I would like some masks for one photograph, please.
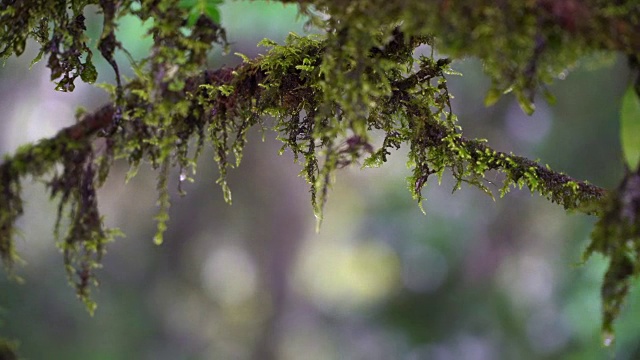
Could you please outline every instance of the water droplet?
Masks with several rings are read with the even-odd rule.
[[[564,70],[557,75],[557,77],[561,80],[565,80],[569,73],[568,69],[566,69]]]
[[[606,347],[608,347],[612,345],[615,339],[615,335],[613,333],[609,332],[605,332],[603,335],[603,345]]]
[[[181,182],[186,181],[187,177],[186,171],[182,170],[179,176],[180,183]]]

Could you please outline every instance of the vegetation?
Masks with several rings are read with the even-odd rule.
[[[567,0],[445,1],[341,1],[335,0],[295,1],[311,27],[322,31],[322,35],[290,35],[283,45],[265,39],[266,55],[251,59],[239,53],[245,62],[234,68],[207,69],[207,54],[215,47],[229,48],[215,0],[97,1],[2,0],[0,15],[0,57],[21,56],[28,38],[40,43],[40,52],[34,62],[45,59],[57,91],[73,91],[75,81],[95,82],[98,74],[92,60],[96,49],[112,67],[116,85],[100,84],[111,94],[111,102],[92,112],[78,111],[77,124],[61,130],[56,136],[20,148],[0,165],[0,255],[9,274],[19,259],[14,243],[18,230],[14,224],[24,211],[20,184],[31,178],[44,181],[52,197],[58,201],[58,219],[54,229],[70,281],[91,313],[96,307],[89,294],[107,244],[120,234],[118,230],[105,228],[95,192],[105,182],[114,161],[122,159],[130,164],[129,178],[134,177],[139,164],[149,162],[157,172],[158,207],[156,243],[161,244],[167,227],[170,198],[167,187],[169,170],[178,167],[182,181],[189,179],[205,145],[213,148],[220,175],[218,181],[228,203],[232,198],[226,178],[227,170],[240,164],[248,130],[255,127],[277,131],[283,151],[292,151],[310,187],[311,201],[319,223],[335,171],[355,163],[367,167],[383,166],[392,150],[408,147],[409,191],[421,205],[423,188],[431,174],[441,178],[448,169],[456,181],[455,189],[466,183],[494,196],[485,177],[489,171],[502,174],[500,198],[512,189],[525,187],[568,210],[599,216],[584,258],[599,252],[611,261],[602,285],[603,331],[608,343],[613,339],[612,325],[620,311],[633,278],[640,272],[640,176],[638,160],[640,145],[634,135],[640,120],[640,9],[635,1]],[[505,93],[513,93],[525,113],[532,114],[537,93],[553,103],[547,85],[586,55],[601,53],[624,53],[635,76],[622,106],[622,140],[628,170],[617,189],[606,190],[523,157],[496,151],[483,140],[465,138],[451,106],[447,77],[457,75],[450,65],[453,59],[471,56],[481,59],[493,84],[484,101],[491,106]],[[126,14],[153,21],[148,33],[153,39],[152,51],[141,61],[129,60],[136,77],[122,80],[114,52],[126,52],[115,35],[119,20]],[[93,40],[86,34],[85,13],[101,12],[104,22],[99,39]],[[423,44],[432,48],[431,56],[414,57],[414,50]],[[373,144],[374,134],[383,134],[382,145]]]

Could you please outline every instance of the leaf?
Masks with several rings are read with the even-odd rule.
[[[22,38],[20,38],[15,40],[13,46],[14,52],[16,56],[16,57],[21,55],[24,51],[26,47],[26,37]]]
[[[557,99],[553,93],[547,89],[544,89],[542,95],[549,105],[554,105],[557,103]]]
[[[636,172],[640,163],[640,99],[631,84],[626,91],[623,97],[620,116],[620,131],[621,143],[624,157],[627,165],[631,171]]]
[[[81,73],[81,79],[85,82],[91,84],[92,84],[96,81],[98,74],[96,69],[92,62],[88,59],[87,60]]]
[[[381,156],[378,155],[378,153],[376,153],[363,160],[364,161],[362,167],[363,168],[377,168],[381,167],[384,163],[384,161]]]
[[[178,5],[180,8],[189,10],[187,21],[187,27],[193,27],[196,23],[199,17],[204,14],[217,24],[220,24],[221,19],[220,14],[218,7],[223,3],[223,0],[181,0]]]
[[[35,58],[31,61],[30,65],[29,70],[31,70],[33,66],[34,65],[41,60],[44,53],[44,52],[42,49]]]
[[[525,114],[529,115],[529,116],[533,114],[535,110],[535,106],[530,99],[527,98],[522,92],[518,91],[516,94],[516,97],[520,107],[522,109]]]
[[[500,98],[502,96],[502,92],[495,88],[491,88],[487,93],[484,100],[484,105],[487,107],[494,105]]]
[[[266,38],[265,38],[258,42],[257,46],[264,47],[274,47],[278,45],[278,43],[270,39]]]
[[[187,21],[187,27],[192,28],[196,23],[201,14],[197,7],[195,7],[190,10]]]
[[[206,3],[204,10],[205,14],[214,22],[219,25],[221,20],[220,16],[220,13],[218,9],[219,2],[213,1]]]
[[[247,63],[251,62],[251,59],[247,56],[241,53],[237,52],[235,52],[234,55],[241,57],[243,61],[243,63]]]
[[[177,5],[181,8],[186,9],[191,9],[195,7],[199,1],[197,0],[180,0],[179,4]]]

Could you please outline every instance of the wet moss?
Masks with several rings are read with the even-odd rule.
[[[451,107],[447,78],[455,75],[450,59],[468,56],[481,58],[493,83],[486,100],[489,105],[506,92],[513,92],[526,113],[533,111],[534,95],[540,91],[551,99],[545,87],[559,74],[573,67],[582,56],[597,51],[617,51],[636,56],[640,48],[640,10],[634,1],[500,1],[334,0],[296,1],[311,23],[325,30],[324,35],[302,36],[290,34],[283,45],[264,39],[265,54],[233,68],[205,69],[207,53],[215,47],[227,48],[226,34],[217,22],[216,12],[199,14],[173,0],[135,1],[6,1],[0,12],[0,58],[22,54],[27,38],[36,39],[42,48],[36,60],[46,56],[57,90],[73,91],[76,78],[92,83],[97,77],[84,21],[86,6],[97,5],[103,15],[103,29],[95,48],[113,68],[116,85],[101,85],[110,93],[112,102],[92,113],[79,114],[78,123],[59,132],[55,137],[22,147],[0,165],[0,257],[9,272],[19,258],[14,246],[16,219],[22,215],[21,182],[30,177],[44,181],[52,197],[58,202],[57,238],[71,283],[91,312],[96,308],[89,295],[107,243],[120,234],[116,229],[105,229],[95,193],[108,176],[110,167],[118,158],[130,164],[129,179],[145,161],[157,170],[158,207],[156,243],[160,244],[169,220],[170,195],[167,187],[170,170],[177,167],[182,178],[189,179],[204,146],[212,146],[225,201],[232,202],[227,172],[241,163],[247,132],[253,127],[274,129],[283,145],[281,151],[291,151],[310,187],[311,203],[320,221],[335,171],[349,165],[382,166],[393,149],[408,147],[409,191],[422,207],[422,191],[430,175],[442,177],[447,168],[456,180],[454,191],[466,183],[494,196],[484,176],[492,170],[504,174],[499,195],[524,187],[570,210],[601,216],[586,254],[599,251],[612,259],[603,285],[604,329],[609,332],[628,290],[630,279],[637,275],[637,218],[620,214],[636,213],[634,190],[624,184],[615,194],[519,156],[493,150],[481,139],[465,139]],[[154,20],[149,32],[154,42],[149,56],[138,62],[130,61],[136,77],[122,84],[113,52],[123,49],[115,36],[119,18],[127,14]],[[449,57],[428,56],[414,57],[415,48],[426,45]],[[383,133],[384,140],[378,149],[371,142],[374,133]],[[311,5],[327,14],[326,18],[315,15]]]

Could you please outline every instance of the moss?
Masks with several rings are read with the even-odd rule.
[[[289,35],[283,45],[265,39],[266,54],[233,68],[205,70],[207,53],[215,46],[227,48],[226,33],[218,24],[215,9],[203,13],[175,0],[97,2],[103,17],[103,28],[95,49],[112,66],[117,85],[102,85],[112,96],[112,103],[92,113],[79,114],[79,122],[50,139],[22,147],[0,165],[0,256],[9,271],[18,259],[14,245],[16,219],[22,214],[21,183],[27,175],[45,182],[58,204],[58,220],[55,231],[71,283],[91,312],[96,308],[89,295],[107,243],[119,235],[118,230],[105,228],[97,204],[96,190],[103,184],[115,159],[130,163],[129,179],[143,161],[158,170],[158,206],[156,243],[160,243],[169,220],[170,195],[167,186],[171,168],[178,168],[181,178],[188,179],[205,144],[213,148],[224,198],[231,203],[231,191],[226,179],[229,169],[240,165],[247,132],[253,127],[272,128],[283,143],[281,151],[291,151],[310,187],[311,202],[320,224],[322,212],[336,170],[360,162],[365,166],[382,166],[393,149],[408,147],[409,190],[422,207],[422,190],[431,174],[441,178],[448,169],[456,181],[454,191],[466,183],[494,196],[484,177],[491,170],[505,175],[498,195],[503,196],[514,188],[526,188],[567,209],[601,216],[587,254],[599,251],[612,259],[603,286],[605,331],[609,331],[628,289],[630,279],[637,274],[637,220],[629,221],[629,186],[608,197],[605,190],[554,171],[531,160],[491,149],[482,139],[465,139],[451,108],[447,77],[454,74],[450,59],[472,55],[482,59],[493,84],[485,102],[494,103],[504,92],[513,92],[526,113],[532,113],[534,96],[538,90],[550,98],[545,86],[588,53],[609,49],[636,56],[640,47],[640,9],[634,1],[525,1],[449,0],[441,1],[333,0],[299,1],[301,12],[310,15],[310,22],[326,30],[324,36]],[[57,90],[73,91],[76,78],[93,83],[96,75],[84,22],[86,6],[96,1],[8,1],[0,14],[0,58],[22,54],[27,38],[36,39],[42,47],[37,59],[46,55]],[[154,20],[149,32],[154,42],[149,56],[137,63],[130,61],[136,76],[123,85],[113,52],[123,50],[115,35],[119,18],[128,14]],[[413,58],[414,49],[424,44],[451,58],[432,55]],[[385,135],[380,149],[370,143],[373,132]],[[330,16],[321,18],[312,14],[311,4]],[[93,146],[99,139],[105,146]]]
[[[600,253],[609,259],[609,266],[605,275],[601,291],[603,306],[603,329],[605,334],[613,334],[613,325],[621,310],[630,288],[632,280],[638,277],[640,273],[640,264],[638,260],[640,249],[640,173],[627,173],[620,186],[607,197],[602,210],[602,215],[594,227],[592,234],[592,240],[584,254],[585,261],[594,253]]]
[[[379,29],[392,24],[400,24],[404,33],[412,36],[434,34],[438,50],[455,58],[473,56],[483,60],[485,72],[491,77],[493,85],[487,96],[487,103],[494,103],[503,92],[513,92],[526,113],[534,111],[533,100],[537,91],[541,91],[550,99],[546,86],[560,74],[575,67],[579,60],[586,55],[600,50],[619,51],[628,54],[638,54],[640,47],[640,10],[634,0],[612,2],[599,0],[575,1],[563,1],[543,0],[537,1],[515,0],[500,1],[478,0],[456,0],[434,1],[406,0],[397,1],[371,0],[361,1],[318,0],[294,2],[314,5],[328,12],[336,23],[353,23],[356,28]]]

